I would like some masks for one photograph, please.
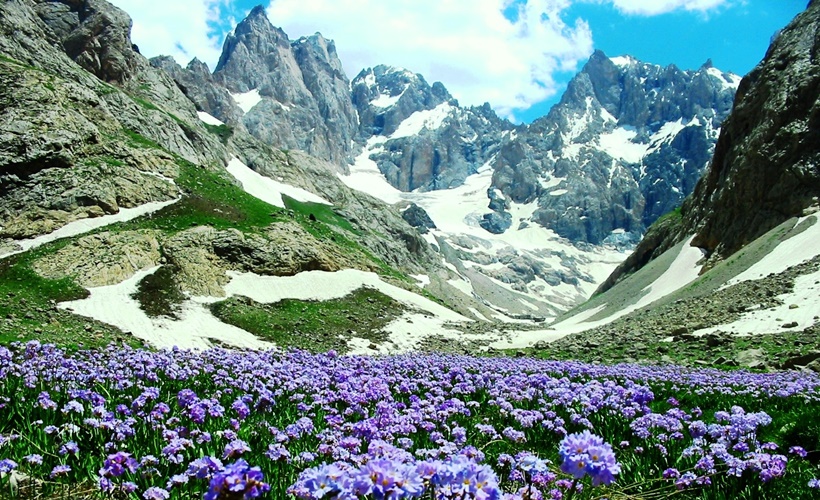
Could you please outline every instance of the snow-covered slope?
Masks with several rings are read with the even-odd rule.
[[[403,192],[390,185],[371,156],[378,153],[390,138],[378,136],[369,140],[364,150],[356,159],[348,175],[339,174],[340,179],[349,186],[401,207],[414,203],[425,210],[436,226],[425,235],[426,239],[438,248],[444,262],[452,273],[449,283],[460,292],[475,298],[496,311],[495,319],[508,321],[522,318],[548,320],[584,300],[625,256],[624,251],[604,246],[579,248],[549,230],[534,224],[518,223],[528,221],[536,207],[535,203],[525,204],[511,203],[510,208],[516,222],[515,227],[501,234],[490,233],[481,226],[482,217],[487,211],[487,192],[491,187],[493,172],[487,163],[461,185],[447,190]],[[532,280],[521,280],[512,268],[532,271]],[[412,115],[406,120],[416,122],[416,116]],[[405,126],[403,122],[397,130]]]

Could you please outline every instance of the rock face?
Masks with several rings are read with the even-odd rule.
[[[258,93],[262,98],[258,104],[247,110],[241,121],[253,136],[277,147],[298,149],[341,166],[345,164],[351,153],[351,145],[359,124],[349,95],[349,83],[337,55],[334,43],[317,34],[291,42],[282,30],[270,24],[262,7],[257,5],[226,39],[221,57],[212,78],[233,94]],[[217,117],[229,123],[231,117],[221,113],[219,109],[210,108]]]
[[[573,241],[584,241],[596,244],[619,238],[637,239],[654,220],[678,205],[693,188],[708,162],[722,121],[728,113],[739,77],[718,71],[708,62],[696,71],[681,71],[673,65],[665,68],[640,62],[630,57],[610,58],[597,50],[582,70],[571,82],[561,100],[548,114],[504,144],[494,163],[493,186],[516,203],[527,203],[537,200],[538,206],[531,219]]]
[[[435,230],[436,226],[426,211],[415,203],[411,203],[402,213],[402,218],[412,226],[418,229],[421,234],[426,234],[430,228]]]
[[[352,98],[360,119],[359,139],[368,143],[363,154],[375,161],[381,171],[393,186],[403,191],[445,189],[460,185],[496,154],[504,136],[514,127],[511,123],[498,117],[489,106],[462,108],[439,81],[429,85],[422,76],[404,69],[381,65],[363,70],[351,83]]]
[[[102,0],[82,0],[78,1],[38,1],[35,11],[61,42],[66,54],[82,67],[104,81],[124,83],[134,74],[139,64],[138,53],[130,40],[131,19],[125,12]]]
[[[789,218],[802,215],[805,209],[817,204],[820,191],[820,69],[816,55],[820,47],[820,3],[815,0],[783,30],[773,42],[763,60],[740,84],[732,112],[724,124],[708,171],[682,206],[681,215],[653,228],[628,260],[615,271],[603,288],[609,287],[622,276],[635,270],[676,243],[694,234],[693,244],[706,250],[712,263],[727,257],[748,243]]]

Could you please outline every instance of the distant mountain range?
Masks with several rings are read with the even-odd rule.
[[[714,68],[709,61],[695,72],[643,63],[628,56],[609,58],[598,50],[569,85],[560,102],[544,117],[529,125],[515,125],[497,116],[488,105],[462,108],[439,81],[430,85],[423,76],[401,68],[378,66],[361,71],[351,82],[346,79],[333,42],[318,34],[292,41],[269,22],[262,7],[257,7],[229,34],[213,75],[196,59],[183,69],[167,58],[156,58],[151,63],[166,70],[201,110],[230,125],[243,128],[262,141],[285,148],[297,148],[334,163],[344,172],[362,155],[374,160],[389,183],[400,191],[427,191],[457,187],[486,164],[495,171],[483,225],[489,232],[502,233],[514,224],[539,224],[574,242],[636,242],[654,219],[678,206],[691,191],[711,156],[722,122],[729,112],[740,77]],[[537,202],[537,208],[524,220],[512,220],[509,203],[526,204]],[[244,96],[259,96],[249,102]]]

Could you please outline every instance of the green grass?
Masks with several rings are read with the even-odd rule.
[[[223,144],[226,144],[227,142],[233,134],[234,131],[232,127],[226,124],[214,125],[203,122],[203,126],[211,133],[217,136]]]
[[[271,304],[261,304],[243,297],[235,297],[211,305],[211,311],[220,320],[248,331],[265,340],[271,341],[282,347],[293,347],[315,352],[322,352],[333,349],[343,353],[347,350],[345,342],[339,338],[340,334],[347,338],[353,336],[362,337],[375,342],[387,341],[387,335],[379,331],[403,312],[404,307],[393,299],[375,289],[362,287],[341,298],[324,301],[310,301],[287,299]]]
[[[316,220],[358,235],[360,233],[351,225],[349,221],[336,213],[332,206],[319,203],[298,201],[288,196],[283,194],[282,198],[286,208],[310,219],[311,215]]]
[[[178,318],[179,307],[186,299],[185,294],[181,292],[176,282],[176,268],[167,265],[162,266],[153,273],[147,276],[140,281],[132,297],[139,302],[141,309],[150,317],[156,317],[165,316],[174,319]]]
[[[57,302],[87,298],[88,292],[71,278],[51,279],[42,277],[31,268],[31,263],[42,255],[55,252],[71,240],[63,240],[46,245],[28,253],[16,255],[0,260],[0,345],[17,340],[37,340],[56,343],[70,350],[83,346],[103,346],[114,340],[125,340],[135,347],[141,344],[113,327],[71,313],[55,307]]]
[[[115,230],[151,228],[174,232],[201,225],[207,225],[219,229],[235,228],[244,231],[258,231],[278,220],[285,220],[281,210],[248,194],[228,179],[226,173],[208,170],[181,159],[177,159],[180,171],[175,183],[186,193],[180,201],[139,219],[114,226]]]

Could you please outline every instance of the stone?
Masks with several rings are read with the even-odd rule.
[[[820,351],[814,350],[806,353],[789,357],[789,358],[782,363],[782,369],[793,369],[798,366],[808,366],[813,362],[820,359]]]
[[[761,349],[746,349],[748,350],[741,351],[736,354],[734,358],[740,366],[754,368],[762,366],[765,362],[766,357],[765,352]]]
[[[417,228],[423,235],[430,229],[434,229],[437,227],[425,210],[421,207],[414,203],[411,203],[406,209],[402,211],[402,218],[413,227]]]
[[[512,215],[508,212],[493,212],[483,215],[479,221],[479,225],[488,232],[495,234],[501,234],[511,227],[512,223]]]

